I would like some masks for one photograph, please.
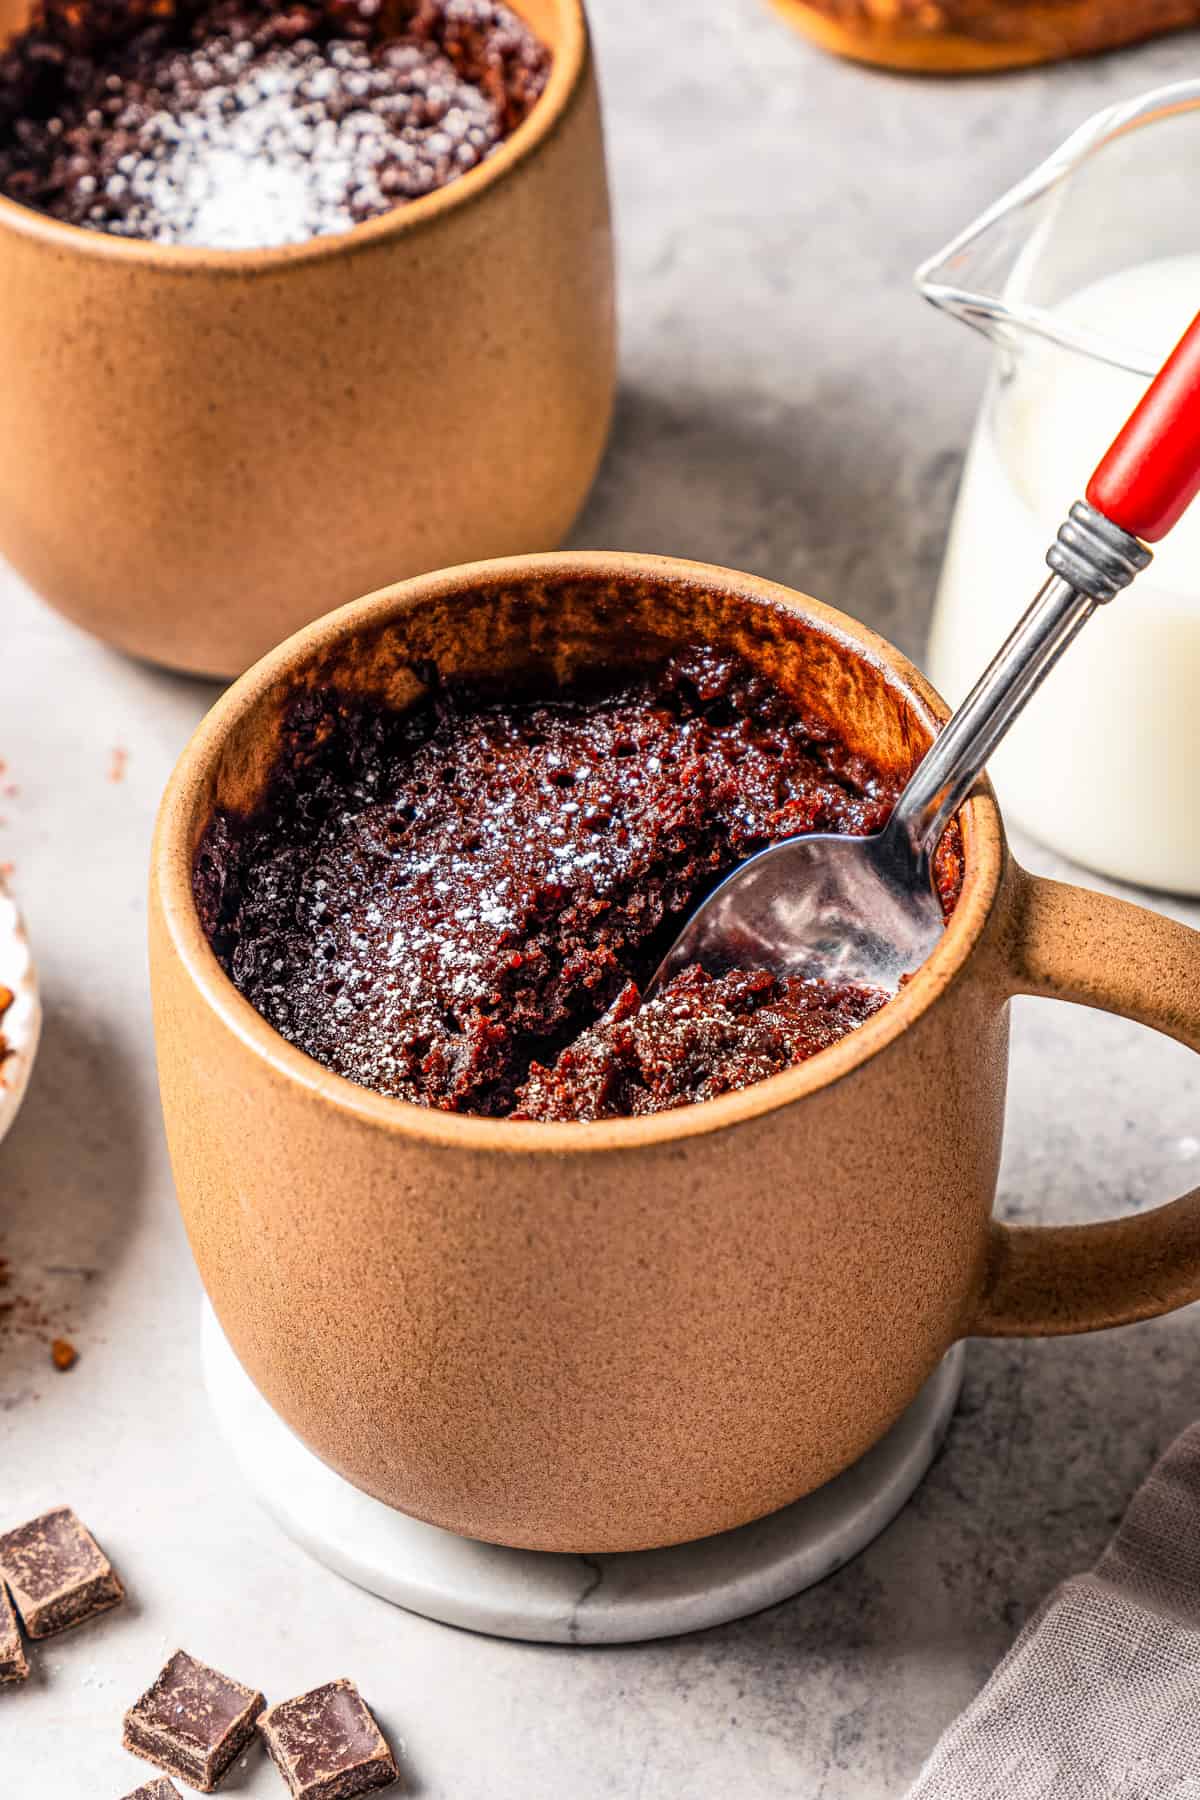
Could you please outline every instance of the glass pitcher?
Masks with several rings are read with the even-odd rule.
[[[932,302],[983,331],[996,345],[994,364],[964,472],[943,566],[929,652],[930,677],[951,703],[959,702],[1043,579],[1045,550],[1104,450],[1154,372],[1200,307],[1200,85],[1199,80],[1166,87],[1095,115],[1050,158],[916,272],[919,287]],[[1062,854],[1119,879],[1180,893],[1200,893],[1200,509],[1198,505],[1162,546],[1135,589],[1098,612],[998,752],[991,771],[1007,815]]]

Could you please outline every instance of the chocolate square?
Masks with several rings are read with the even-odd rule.
[[[125,1800],[182,1800],[173,1782],[164,1777],[153,1781],[140,1787],[132,1793],[125,1797]]]
[[[71,1509],[60,1507],[0,1536],[0,1578],[6,1579],[26,1634],[33,1639],[39,1639],[78,1625],[119,1604],[124,1598],[123,1586],[96,1542]]]
[[[174,1653],[152,1685],[125,1715],[123,1746],[206,1793],[214,1791],[230,1765],[252,1739],[256,1722],[265,1705],[264,1696],[204,1665],[182,1651]]]
[[[399,1773],[394,1757],[373,1716],[352,1681],[340,1679],[273,1706],[263,1715],[259,1726],[271,1756],[295,1800],[347,1800],[392,1785]]]
[[[0,1580],[0,1684],[24,1680],[28,1678],[30,1671],[22,1643],[16,1616],[4,1583]]]

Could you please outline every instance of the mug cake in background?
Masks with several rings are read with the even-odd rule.
[[[68,223],[157,242],[228,248],[266,247],[339,231],[442,187],[479,165],[527,117],[546,85],[551,53],[523,21],[493,0],[421,0],[411,8],[360,0],[282,7],[255,0],[179,0],[168,13],[142,5],[78,7],[50,0],[0,57],[0,193]]]
[[[581,0],[429,0],[371,10],[370,0],[282,8],[249,0],[189,0],[151,19],[149,6],[0,0],[0,340],[11,350],[0,390],[0,552],[51,605],[115,647],[185,671],[228,677],[329,606],[407,574],[562,541],[589,489],[607,438],[615,378],[613,255],[599,100]]]

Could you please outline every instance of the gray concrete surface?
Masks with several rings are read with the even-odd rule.
[[[410,1791],[429,1800],[777,1800],[872,1800],[901,1793],[942,1727],[970,1697],[1048,1587],[1093,1559],[1154,1454],[1200,1410],[1200,1311],[1087,1340],[972,1345],[964,1400],[940,1459],[912,1505],[871,1550],[818,1589],[751,1620],[666,1645],[576,1652],[489,1641],[410,1618],[314,1567],[250,1505],[225,1459],[198,1384],[198,1289],[175,1211],[158,1116],[145,985],[143,871],[157,792],[210,691],[123,661],[80,636],[0,575],[0,753],[20,791],[0,804],[0,861],[11,860],[43,968],[48,1025],[34,1087],[0,1159],[0,1251],[83,1353],[70,1375],[55,1375],[33,1338],[0,1340],[0,1523],[65,1500],[78,1505],[129,1577],[130,1608],[41,1650],[35,1682],[0,1696],[0,1791],[7,1800],[117,1800],[143,1778],[119,1747],[119,1714],[177,1644],[281,1695],[341,1672],[355,1675],[405,1749]],[[983,344],[921,306],[909,286],[912,266],[1099,104],[1195,70],[1195,37],[1051,72],[951,85],[881,77],[825,61],[754,0],[695,7],[678,0],[594,0],[622,246],[623,378],[616,436],[576,543],[679,552],[779,576],[860,614],[912,652],[919,649],[959,462],[985,372]],[[1200,1178],[1200,1072],[1184,1051],[1130,1026],[1039,1002],[1018,1007],[1002,1209],[1014,1217],[1088,1218],[1146,1205]],[[236,1773],[230,1793],[267,1797],[283,1790],[261,1760]],[[129,752],[124,781],[109,780],[113,748]]]

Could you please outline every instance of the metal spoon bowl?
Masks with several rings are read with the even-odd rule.
[[[1054,573],[961,708],[949,720],[906,785],[884,831],[864,838],[824,834],[788,839],[761,852],[737,868],[687,922],[653,977],[651,997],[673,973],[696,964],[717,975],[735,967],[875,988],[890,994],[929,956],[944,928],[942,908],[934,887],[932,861],[937,845],[995,746],[1097,606],[1117,595],[1152,558],[1143,544],[1084,502],[1079,502],[1046,557]]]
[[[698,963],[714,976],[732,968],[765,969],[779,976],[865,986],[895,993],[904,975],[921,964],[933,950],[943,930],[943,910],[931,886],[910,885],[907,852],[886,832],[864,838],[823,834],[782,842],[755,855],[729,876],[687,924],[655,975],[651,993],[678,971]]]

